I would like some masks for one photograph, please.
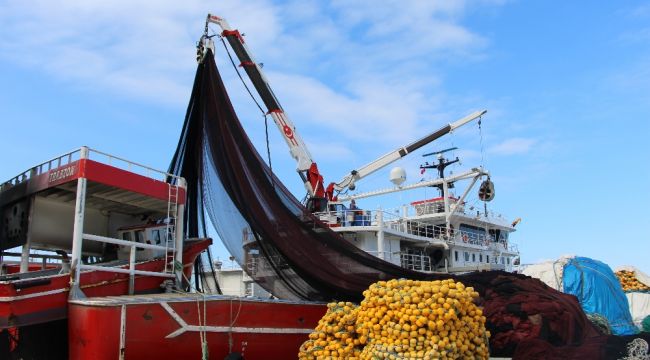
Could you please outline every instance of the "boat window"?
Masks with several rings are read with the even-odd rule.
[[[160,232],[158,229],[155,229],[151,231],[151,236],[152,242],[156,244],[160,244],[161,243],[161,239]]]
[[[490,262],[489,255],[486,255],[486,263],[489,263]]]
[[[467,233],[470,238],[477,239],[481,239],[485,237],[485,230],[486,229],[475,226],[460,223],[459,230],[465,233]]]
[[[473,253],[472,254],[472,262],[475,262],[476,260],[476,256],[475,255],[477,254]]]
[[[500,233],[499,240],[502,241],[507,241],[508,237],[508,233],[505,231],[500,231]]]
[[[138,243],[143,243],[145,242],[144,237],[144,231],[140,230],[135,231],[136,237]]]
[[[510,263],[510,258],[509,257],[506,259],[507,261],[508,266]]]
[[[458,251],[455,251],[454,254],[455,262],[458,262]]]
[[[469,261],[469,254],[468,252],[464,252],[464,258],[466,262]]]
[[[122,240],[131,241],[133,241],[132,232],[128,231],[126,231],[122,233]]]
[[[501,257],[501,264],[505,264],[505,262],[504,257]]]
[[[479,262],[483,262],[483,256],[481,253],[479,256]]]

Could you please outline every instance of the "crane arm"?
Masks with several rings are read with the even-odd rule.
[[[353,170],[338,183],[331,183],[328,187],[328,192],[336,191],[340,192],[346,189],[354,190],[355,186],[355,182],[377,171],[429,143],[476,119],[480,117],[488,111],[486,109],[481,111],[477,111],[461,119],[446,125],[439,129],[404,147],[401,147],[384,155],[368,164],[358,169]]]
[[[268,113],[272,118],[288,146],[291,156],[297,161],[297,171],[304,183],[306,189],[312,197],[324,197],[323,179],[318,170],[317,164],[313,160],[307,147],[297,131],[296,127],[284,111],[271,88],[267,79],[263,72],[261,67],[255,60],[247,46],[243,37],[238,30],[232,29],[226,20],[209,13],[206,20],[206,28],[208,23],[214,23],[221,27],[222,31],[221,36],[227,40],[247,74],[262,100]]]

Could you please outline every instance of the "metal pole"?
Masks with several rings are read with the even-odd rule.
[[[182,282],[183,263],[184,221],[184,205],[180,203],[177,207],[176,221],[175,228],[175,256],[174,261],[175,263],[173,267],[176,276],[177,282],[177,286],[181,286]],[[186,190],[187,186],[185,179],[179,177],[177,184],[177,186]],[[177,268],[176,264],[181,264]]]
[[[73,234],[73,239],[71,259],[71,265],[70,298],[74,299],[80,297],[84,296],[79,287],[79,282],[80,274],[83,234],[85,207],[85,202],[87,186],[87,179],[79,176],[77,186]],[[80,150],[80,159],[88,159],[88,148],[84,146]],[[80,174],[84,174],[83,173],[80,168]]]
[[[35,202],[35,197],[33,194],[30,199],[30,205],[28,215],[28,225],[26,237],[26,242],[23,246],[22,250],[20,268],[20,273],[29,272],[29,257],[31,248],[32,232],[33,215]],[[34,178],[31,175],[30,178]]]
[[[129,295],[133,295],[135,286],[134,285],[134,279],[135,273],[134,275],[136,256],[136,246],[132,245],[130,250],[129,267],[130,274],[129,275]],[[135,239],[135,242],[137,242],[137,239]],[[137,238],[137,233],[136,236]]]
[[[378,254],[377,254],[380,259],[385,259],[384,254],[384,238],[383,217],[383,212],[381,208],[381,206],[377,211],[377,216],[379,229],[377,233],[377,250]]]

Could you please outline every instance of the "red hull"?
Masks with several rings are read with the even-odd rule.
[[[67,317],[70,274],[65,274],[50,276],[46,276],[22,280],[4,281],[0,283],[0,329],[25,326],[63,319]],[[128,294],[128,285],[129,275],[125,274],[97,271],[81,272],[80,279],[81,289],[87,297],[95,297]],[[136,276],[135,285],[135,291],[140,293],[160,291],[160,285],[163,278],[146,276]],[[199,253],[209,246],[211,240],[196,241],[187,246],[184,252],[184,262],[191,265]],[[162,271],[165,265],[163,258],[138,263],[135,269],[149,271]],[[187,277],[191,272],[191,268],[186,268]]]
[[[201,344],[201,329],[207,341],[210,359],[222,359],[234,352],[242,354],[245,359],[283,360],[296,358],[300,347],[326,311],[326,305],[320,303],[294,302],[240,298],[214,295],[184,294],[161,294],[148,296],[126,296],[70,301],[68,326],[70,359],[119,359],[122,339],[124,359],[200,359],[202,355]]]

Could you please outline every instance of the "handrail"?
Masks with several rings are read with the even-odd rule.
[[[82,147],[65,153],[38,164],[22,172],[10,179],[0,184],[3,187],[7,185],[17,185],[28,180],[34,176],[39,175],[45,172],[71,163],[82,158],[73,155],[80,154]],[[107,164],[121,168],[111,162],[114,159],[128,164],[125,170],[135,172],[134,167],[146,170],[144,173],[138,172],[142,175],[153,179],[157,178],[149,174],[152,172],[161,175],[162,181],[168,182],[167,179],[175,179],[174,183],[178,184],[181,177],[141,164],[113,155],[94,149],[88,148],[89,158],[93,153],[107,157]],[[54,162],[56,162],[56,166],[52,167]],[[47,169],[43,170],[45,165],[47,165]]]
[[[125,246],[135,246],[138,248],[167,251],[166,250],[172,251],[173,247],[168,247],[143,243],[140,243],[113,238],[96,235],[88,234],[84,234],[83,237],[84,240],[88,240],[113,244]]]

